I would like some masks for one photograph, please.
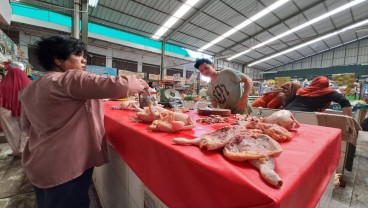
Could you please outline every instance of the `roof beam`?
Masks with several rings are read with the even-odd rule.
[[[294,61],[288,62],[288,63],[276,66],[275,66],[271,68],[266,69],[265,71],[268,71],[279,67],[284,66],[288,64],[294,63],[294,62],[302,60],[306,58],[308,58],[319,54],[333,50],[333,49],[341,47],[349,44],[358,41],[365,39],[368,39],[368,36],[366,36],[359,39],[356,39],[352,41],[347,42],[334,47],[332,47],[330,48],[319,52],[311,55],[304,58],[299,59]],[[322,34],[321,36],[323,36]]]
[[[276,22],[278,23],[273,24],[268,27],[263,29],[263,30],[256,33],[250,37],[248,38],[243,39],[237,42],[221,51],[218,53],[220,54],[246,41],[251,39],[264,32],[267,31],[272,28],[280,24],[280,22]],[[292,14],[280,20],[283,22],[284,22],[300,14],[301,13],[306,11],[312,8],[321,3],[321,1],[317,1],[317,2],[307,7],[300,11],[295,12]]]
[[[217,1],[218,0],[208,0],[207,3],[206,3],[200,8],[190,17],[187,19],[175,29],[162,40],[165,42],[171,38],[171,36],[180,30],[189,23],[201,13],[205,8],[209,7]]]

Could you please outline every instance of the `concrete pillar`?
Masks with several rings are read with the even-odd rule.
[[[108,47],[106,53],[106,67],[112,67],[112,61],[113,49],[110,47]]]

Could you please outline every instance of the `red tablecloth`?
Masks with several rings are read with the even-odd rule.
[[[264,208],[275,207],[312,207],[316,206],[340,160],[341,130],[337,129],[310,125],[303,125],[295,132],[292,140],[281,144],[283,151],[276,161],[276,171],[284,181],[282,188],[275,188],[267,184],[256,169],[246,162],[234,162],[227,159],[219,152],[213,152],[200,149],[194,146],[185,146],[173,145],[172,141],[173,137],[182,137],[193,138],[213,129],[219,128],[219,125],[204,125],[198,124],[193,130],[174,133],[151,132],[147,129],[148,124],[139,123],[135,118],[135,111],[111,110],[111,106],[119,104],[117,102],[105,102],[105,126],[109,142],[149,189],[167,205],[171,207],[260,207]]]

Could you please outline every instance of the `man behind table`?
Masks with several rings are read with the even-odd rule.
[[[210,77],[211,81],[208,90],[208,94],[211,99],[211,103],[213,107],[218,107],[224,109],[230,109],[233,114],[239,113],[240,114],[249,114],[251,111],[250,105],[248,103],[248,97],[253,84],[250,78],[244,74],[238,71],[230,69],[226,69],[218,72],[214,69],[214,64],[210,60],[206,59],[198,59],[195,64],[194,67],[199,70],[202,75],[205,76]]]

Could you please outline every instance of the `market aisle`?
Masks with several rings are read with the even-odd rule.
[[[25,174],[21,166],[21,162],[20,158],[15,158],[7,155],[12,152],[9,146],[6,142],[3,136],[0,136],[0,208],[36,208],[35,199],[35,195],[33,189],[31,185],[27,179]],[[102,208],[95,194],[94,187],[91,187],[89,194],[91,201],[90,208]]]
[[[352,170],[351,172],[345,170],[344,176],[343,177],[346,183],[345,188],[334,188],[332,200],[329,208],[364,208],[368,207],[368,132],[361,131],[358,138],[358,142]]]

